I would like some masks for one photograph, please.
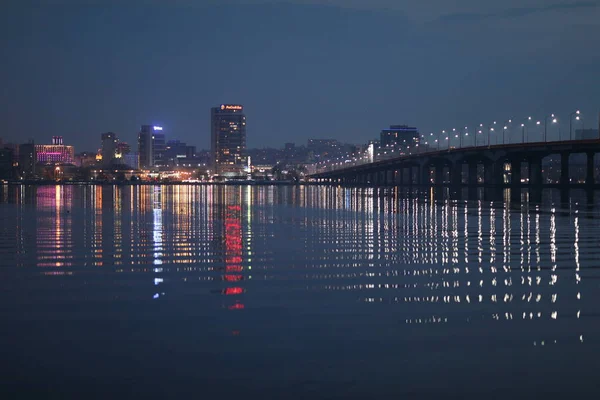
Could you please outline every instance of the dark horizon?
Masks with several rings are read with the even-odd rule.
[[[600,37],[600,9],[598,1],[557,1],[550,5],[534,0],[484,4],[466,1],[451,5],[438,1],[426,7],[418,4],[400,6],[391,1],[357,1],[347,8],[342,1],[291,1],[287,2],[229,1],[222,4],[180,1],[175,7],[161,1],[134,1],[124,5],[111,1],[76,2],[72,0],[6,1],[1,9],[2,53],[8,55],[0,68],[7,79],[0,101],[4,130],[0,136],[7,142],[23,142],[32,137],[37,143],[49,143],[51,136],[60,135],[79,152],[98,149],[101,133],[110,131],[133,145],[141,124],[163,125],[168,139],[178,139],[203,150],[210,147],[210,108],[222,103],[244,104],[248,122],[248,148],[281,147],[286,142],[305,143],[308,138],[331,138],[350,143],[363,143],[378,136],[380,130],[394,124],[408,124],[426,132],[530,115],[538,119],[551,112],[566,118],[575,108],[582,110],[586,128],[598,127],[599,96],[591,89],[600,85],[597,68],[600,55],[594,48],[594,37]]]

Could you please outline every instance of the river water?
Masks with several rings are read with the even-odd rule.
[[[259,398],[268,399],[537,398],[557,395],[595,398],[600,351],[600,212],[594,206],[573,198],[568,204],[555,204],[555,196],[545,196],[540,204],[447,199],[432,192],[408,193],[393,189],[344,188],[319,186],[4,186],[0,188],[0,338],[3,349],[0,361],[0,395],[4,398]]]

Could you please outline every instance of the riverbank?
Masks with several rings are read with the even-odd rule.
[[[215,185],[238,186],[285,186],[308,185],[316,184],[316,182],[303,182],[281,181],[247,181],[243,180],[239,181],[213,182],[205,182],[201,181],[195,182],[190,182],[148,181],[64,181],[42,180],[19,180],[17,181],[2,181],[1,183],[5,185],[35,185],[39,186],[54,185],[99,185],[122,186],[166,185]]]

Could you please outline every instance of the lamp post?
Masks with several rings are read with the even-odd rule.
[[[442,130],[441,133],[442,137],[439,137],[440,135],[438,134],[439,140],[440,138],[439,142],[440,144],[442,139],[443,141],[443,139],[446,135],[446,131],[444,130]]]
[[[459,137],[460,136],[456,133],[456,129],[454,127],[452,130],[454,137],[455,138],[460,140]],[[449,142],[449,150],[450,148],[451,139]]]
[[[505,144],[505,133],[508,128],[508,125],[512,123],[512,119],[506,120],[503,126],[503,144]]]
[[[466,139],[469,135],[468,131],[468,127],[465,126],[465,141]],[[462,149],[462,146],[461,147]]]
[[[434,137],[433,139],[434,133],[432,132],[430,132],[430,140],[433,144],[434,139]],[[429,147],[428,145],[428,150],[431,151],[429,148]]]
[[[478,133],[479,134],[481,135],[483,132],[483,125],[484,127],[483,123],[480,123]],[[477,134],[476,137],[476,141],[475,139],[476,145],[477,148]]]
[[[547,142],[547,122],[549,118],[552,118],[552,123],[556,123],[557,121],[554,114],[549,115],[551,116],[546,116],[544,120],[544,142]]]
[[[530,115],[525,121],[525,122],[521,124],[522,130],[522,143],[525,143],[526,138],[525,133],[527,126],[526,124],[533,119],[532,118]],[[527,140],[528,142],[528,138],[527,136]],[[527,132],[528,134],[528,129]]]
[[[576,120],[580,120],[580,112],[581,111],[577,110],[576,111],[570,114],[569,123],[570,132],[569,139],[572,140],[572,126],[573,116],[576,115]]]
[[[495,130],[494,129],[492,125],[489,125],[488,128],[488,149],[491,145],[491,132]],[[494,126],[496,123],[496,121],[494,121],[493,124]]]

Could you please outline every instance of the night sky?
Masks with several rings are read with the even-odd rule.
[[[4,141],[23,142],[29,137],[40,143],[49,143],[51,135],[61,135],[79,151],[98,149],[102,132],[115,131],[121,139],[134,143],[141,123],[162,124],[169,138],[177,138],[202,148],[209,148],[210,107],[223,103],[242,103],[248,116],[248,147],[280,146],[289,141],[304,144],[308,138],[334,138],[347,142],[365,143],[391,124],[410,123],[425,132],[506,119],[555,112],[567,119],[570,111],[581,109],[588,127],[597,127],[600,104],[600,49],[600,1],[506,0],[502,1],[456,0],[403,1],[399,0],[242,0],[208,1],[174,0],[167,1],[3,0],[0,6],[0,43],[2,87],[0,94],[0,118],[4,126],[0,134]]]

